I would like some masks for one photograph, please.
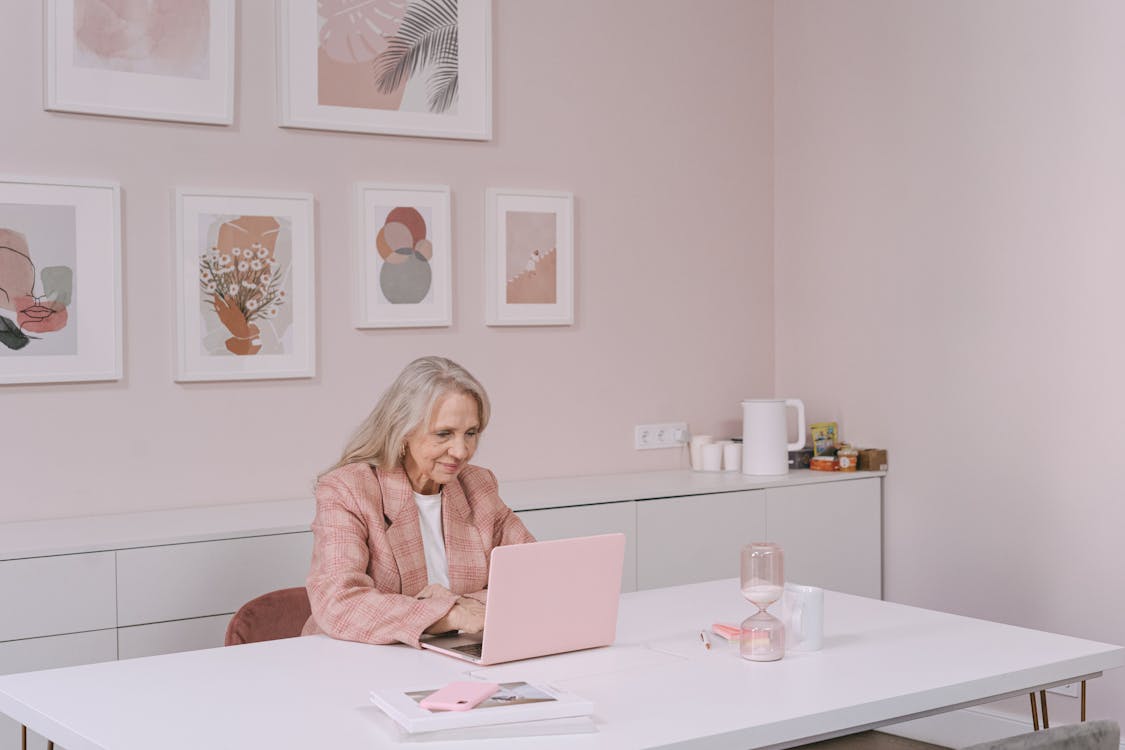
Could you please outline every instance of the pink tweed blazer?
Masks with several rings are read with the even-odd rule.
[[[302,634],[324,633],[339,639],[379,644],[401,642],[418,647],[421,632],[448,613],[457,597],[445,596],[419,600],[414,597],[428,582],[418,511],[407,475],[402,468],[386,470],[363,464],[349,464],[322,476],[316,488],[316,516],[313,525],[314,547],[307,587],[312,612]],[[495,474],[484,468],[468,465],[459,474],[456,481],[443,486],[442,521],[452,593],[484,600],[491,551],[495,546],[536,541],[520,520],[500,499]]]

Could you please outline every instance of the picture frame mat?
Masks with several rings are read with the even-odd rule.
[[[176,218],[177,276],[176,285],[177,315],[176,382],[227,380],[302,378],[315,376],[315,360],[314,197],[305,193],[275,193],[223,190],[178,189],[175,193]],[[287,354],[257,354],[250,357],[205,357],[198,352],[198,344],[202,336],[202,319],[197,310],[199,303],[199,217],[206,214],[229,215],[284,216],[291,221],[293,255],[290,270],[294,292],[288,303],[293,305],[294,351]],[[301,253],[302,241],[308,250]]]
[[[354,328],[442,327],[452,325],[452,258],[451,193],[449,186],[433,185],[406,185],[370,182],[362,182],[355,185],[354,267],[353,302]],[[368,305],[368,301],[381,295],[375,270],[374,250],[379,227],[366,220],[377,205],[428,205],[435,211],[432,229],[435,246],[446,249],[446,253],[437,253],[432,261],[433,280],[432,284],[433,300],[430,304],[408,305],[389,304],[378,306]]]

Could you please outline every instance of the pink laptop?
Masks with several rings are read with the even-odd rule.
[[[462,634],[437,636],[421,641],[422,647],[482,665],[487,665],[608,645],[615,639],[625,543],[624,533],[610,534],[496,547],[491,554],[484,633],[473,635]]]

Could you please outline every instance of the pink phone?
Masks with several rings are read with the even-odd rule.
[[[423,708],[430,710],[462,711],[471,709],[498,691],[500,686],[496,683],[477,681],[461,681],[450,683],[424,698],[419,704]]]

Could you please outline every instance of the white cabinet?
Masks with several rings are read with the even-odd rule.
[[[625,555],[622,577],[622,592],[637,590],[637,556],[636,505],[633,501],[537,510],[521,511],[517,514],[537,540],[548,540],[620,532],[626,534]]]
[[[118,628],[117,633],[118,659],[126,659],[185,651],[220,647],[224,645],[225,632],[232,616],[225,614],[211,617],[203,617]]]
[[[638,501],[637,506],[637,580],[639,590],[738,576],[740,567],[740,548],[747,543],[763,539],[766,534],[765,493],[760,490],[753,490]]]
[[[0,617],[0,641],[111,628],[116,625],[114,556],[112,552],[94,553],[0,561],[0,592],[4,615]]]
[[[793,582],[876,598],[882,597],[881,512],[881,478],[869,478],[820,484],[808,484],[766,489],[766,528],[768,539],[781,545],[785,553],[786,579]]]
[[[304,585],[311,561],[312,532],[304,532],[122,550],[118,552],[118,625],[123,626],[232,613],[252,598],[273,590]]]

